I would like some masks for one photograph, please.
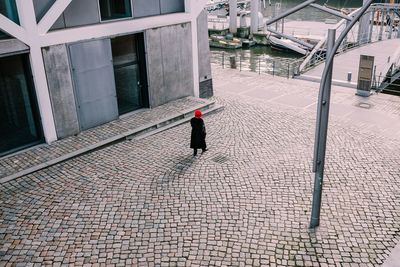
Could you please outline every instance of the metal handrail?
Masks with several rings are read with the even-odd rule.
[[[346,42],[348,41],[343,42],[342,46],[336,55],[341,54],[351,49],[362,45],[379,41],[383,40],[380,32],[378,39],[374,41],[371,38],[372,29],[370,32],[366,32],[364,35],[359,36],[358,40],[368,40],[363,42],[357,41],[356,43]],[[300,69],[300,72],[303,73],[313,67],[323,62],[319,60],[314,58],[314,55],[319,51],[314,50],[308,55],[303,58],[304,60]],[[372,4],[366,14],[375,12],[380,9],[387,10],[396,10],[400,9],[400,4],[382,4],[376,3],[378,4]],[[344,25],[346,22],[345,18],[335,25],[335,29],[337,30]],[[358,9],[349,14],[350,18],[355,15],[360,9]],[[398,34],[397,38],[400,37]],[[322,42],[326,43],[326,41]],[[309,63],[312,62],[312,64]],[[326,36],[325,39],[326,40]]]
[[[217,66],[221,66],[223,68],[230,68],[239,69],[239,71],[249,71],[256,72],[260,74],[264,74],[265,73],[278,76],[289,78],[293,77],[298,75],[298,69],[301,62],[297,59],[275,58],[271,58],[264,56],[253,57],[249,57],[238,55],[232,55],[226,54],[222,51],[221,55],[218,55],[211,57],[211,63]],[[233,56],[233,62],[229,62]]]

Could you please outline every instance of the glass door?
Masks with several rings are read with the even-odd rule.
[[[119,115],[124,114],[144,107],[144,101],[145,95],[143,92],[143,84],[141,83],[140,66],[137,39],[135,35],[129,35],[115,38],[111,40],[112,47],[113,63],[118,105]]]
[[[26,55],[18,55],[9,57],[0,58],[0,156],[38,143],[42,141],[41,129],[38,111],[36,103],[36,99],[33,88],[32,83],[29,78],[31,76],[27,68],[29,61]]]

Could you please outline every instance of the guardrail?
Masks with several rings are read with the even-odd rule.
[[[373,4],[368,12],[364,14],[369,21],[368,31],[361,34],[356,30],[351,30],[347,37],[343,42],[337,54],[343,53],[351,49],[379,41],[395,38],[400,38],[400,24],[388,23],[385,17],[387,13],[391,15],[390,11],[394,12],[393,16],[400,16],[394,11],[399,11],[400,7],[400,4]],[[321,55],[319,48],[314,50],[308,55],[304,57],[300,68],[300,72],[303,73],[312,68],[325,61],[325,57]],[[335,28],[339,33],[342,27],[345,27],[346,23],[345,18],[336,24]],[[349,16],[354,16],[360,10],[358,9],[349,14]],[[321,41],[320,47],[324,46],[326,38]]]
[[[229,53],[212,51],[211,63],[216,67],[236,69],[240,71],[248,71],[255,72],[259,74],[271,74],[269,75],[291,78],[299,74],[299,67],[301,62],[299,59],[273,58],[265,56],[256,56],[258,57],[251,56],[233,55]]]

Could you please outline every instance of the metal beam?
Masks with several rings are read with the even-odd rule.
[[[371,13],[370,12],[366,12],[360,19],[359,22],[359,26],[357,40],[359,45],[362,45],[368,43],[369,26],[370,22]],[[363,0],[363,6],[367,1],[369,0]]]
[[[310,61],[314,56],[319,49],[325,44],[326,40],[326,38],[322,39],[318,42],[318,43],[308,55],[305,59],[301,64],[299,68],[299,72],[302,72]]]
[[[255,33],[258,32],[259,22],[258,16],[259,10],[259,0],[251,0],[251,25],[250,30],[251,28],[251,33]]]
[[[42,52],[39,41],[40,37],[38,34],[35,12],[33,2],[32,0],[17,0],[16,2],[20,19],[21,25],[27,32],[27,39],[29,40],[30,52],[29,54],[31,65],[32,74],[35,86],[35,90],[37,98],[43,131],[47,144],[57,140],[57,136],[53,113],[45,69],[43,59]]]
[[[277,35],[285,38],[302,45],[310,49],[313,49],[314,47],[314,46],[308,43],[298,39],[290,35],[289,35],[282,33],[281,33],[270,28],[267,28],[268,31]]]
[[[74,42],[98,38],[122,35],[129,33],[141,31],[145,29],[149,29],[184,23],[189,23],[192,21],[192,17],[190,13],[177,13],[160,16],[140,18],[141,19],[127,20],[122,20],[108,23],[104,23],[71,28],[54,31],[51,31],[41,37],[40,39],[42,47],[54,45]]]
[[[375,10],[372,10],[371,16],[370,19],[371,19],[370,22],[370,27],[368,37],[368,42],[371,43],[372,41],[373,30],[374,26],[375,18]]]
[[[308,0],[290,9],[285,12],[284,12],[276,17],[271,19],[265,22],[267,26],[283,18],[300,10],[317,1],[318,0]]]
[[[386,16],[386,11],[382,10],[381,13],[381,23],[379,32],[378,39],[380,41],[382,40],[383,34],[384,20]]]
[[[237,33],[237,0],[229,0],[229,29],[230,33],[235,34]]]
[[[349,21],[352,19],[352,18],[342,13],[332,9],[328,8],[327,7],[316,4],[310,4],[310,6],[320,10],[336,16],[340,17]]]
[[[27,38],[26,32],[23,28],[12,21],[8,18],[1,14],[0,15],[0,29],[10,35],[27,44]]]
[[[64,11],[72,1],[73,0],[57,0],[47,12],[43,18],[42,18],[38,24],[38,28],[39,34],[44,34],[48,32],[49,30]]]

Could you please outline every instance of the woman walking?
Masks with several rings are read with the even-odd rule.
[[[197,154],[197,149],[202,149],[202,153],[203,153],[208,150],[207,149],[206,142],[205,143],[206,131],[204,122],[202,118],[202,113],[200,110],[196,110],[195,113],[195,117],[191,119],[190,123],[192,128],[191,135],[191,140],[190,147],[194,150],[193,155],[194,156],[198,155]]]

